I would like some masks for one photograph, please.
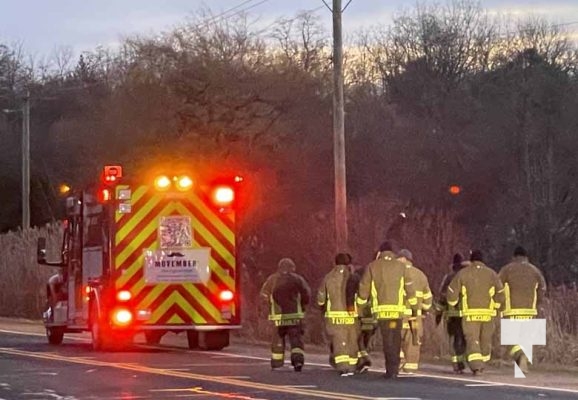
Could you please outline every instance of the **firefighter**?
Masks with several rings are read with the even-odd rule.
[[[423,336],[423,315],[431,310],[433,299],[433,295],[430,288],[427,276],[418,268],[413,265],[413,257],[411,251],[404,249],[399,252],[398,259],[404,264],[412,282],[414,282],[414,286],[417,300],[417,311],[412,311],[411,307],[407,306],[403,320],[402,331],[402,355],[399,356],[403,359],[401,367],[402,372],[412,373],[417,371],[419,366],[420,353]]]
[[[443,317],[445,326],[449,338],[450,346],[451,358],[453,369],[456,374],[462,374],[465,369],[465,360],[466,344],[462,326],[462,319],[459,307],[459,303],[454,307],[447,304],[447,290],[450,283],[457,273],[469,263],[463,260],[461,253],[456,253],[453,257],[452,265],[450,266],[451,272],[445,275],[439,291],[440,295],[436,305],[436,323],[438,326]]]
[[[357,324],[357,342],[359,350],[358,355],[357,373],[363,373],[368,371],[372,364],[369,354],[370,348],[370,342],[377,329],[377,322],[372,314],[370,304],[368,302],[363,306],[357,306],[358,317]],[[361,265],[352,265],[352,275],[348,284],[348,305],[351,300],[355,301],[357,296],[361,279],[366,268]]]
[[[348,301],[347,287],[352,274],[350,266],[351,258],[348,254],[339,253],[335,259],[335,266],[324,278],[317,293],[317,305],[324,310],[326,330],[331,342],[331,353],[330,358],[335,368],[339,371],[341,376],[347,376],[354,375],[358,361],[357,332],[357,314],[355,302]]]
[[[484,264],[481,251],[476,250],[471,253],[470,264],[458,272],[449,284],[447,294],[447,301],[450,306],[456,306],[459,301],[462,318],[462,326],[466,341],[466,359],[474,375],[479,375],[483,373],[486,363],[491,360],[492,338],[495,328],[495,318],[503,303],[504,288],[496,272]]]
[[[280,368],[284,365],[286,338],[288,338],[291,350],[291,364],[296,372],[300,372],[304,364],[304,348],[303,341],[305,309],[310,302],[311,292],[309,286],[303,277],[295,272],[296,268],[295,263],[289,258],[282,258],[278,265],[278,271],[271,275],[264,284],[260,293],[269,306],[269,320],[274,322],[276,329],[272,339],[271,352],[271,365],[272,369]]]
[[[504,266],[499,272],[499,276],[504,286],[505,302],[502,312],[502,317],[510,319],[519,319],[526,320],[535,318],[538,314],[538,306],[543,300],[546,290],[546,283],[543,275],[537,267],[530,263],[526,250],[519,245],[515,250],[511,262]],[[528,360],[522,349],[519,345],[509,346],[509,353],[518,365],[523,373],[528,373]]]
[[[371,310],[373,315],[377,320],[383,340],[383,345],[386,370],[385,379],[392,379],[397,377],[400,364],[401,338],[402,319],[406,308],[406,301],[415,311],[417,307],[417,300],[414,285],[404,264],[397,259],[390,242],[385,242],[380,246],[377,258],[368,265],[361,279],[357,301],[360,306],[366,305],[371,295]]]

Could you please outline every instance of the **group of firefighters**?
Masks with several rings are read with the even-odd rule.
[[[401,371],[410,373],[418,370],[423,336],[424,317],[429,313],[434,314],[437,325],[443,320],[449,337],[454,372],[462,375],[468,365],[474,375],[482,374],[491,357],[493,336],[497,318],[532,319],[538,315],[538,306],[546,290],[545,280],[539,269],[530,263],[525,249],[519,246],[515,249],[512,260],[497,273],[484,264],[483,253],[478,250],[471,251],[469,259],[464,259],[459,253],[454,255],[451,271],[444,277],[438,296],[434,298],[426,275],[414,265],[411,252],[405,248],[396,254],[388,241],[380,246],[375,259],[365,267],[353,264],[352,257],[344,252],[336,255],[334,268],[326,274],[313,300],[310,287],[304,278],[296,272],[296,264],[288,257],[278,263],[278,271],[267,278],[260,291],[269,308],[269,319],[275,326],[271,350],[271,368],[276,369],[284,366],[286,339],[290,342],[291,366],[298,372],[302,370],[305,360],[303,339],[305,310],[312,302],[323,311],[330,350],[329,363],[344,377],[368,371],[371,364],[369,352],[370,340],[379,328],[382,337],[385,362],[385,378],[396,378]],[[528,360],[520,346],[509,346],[509,353],[524,373],[528,372]]]

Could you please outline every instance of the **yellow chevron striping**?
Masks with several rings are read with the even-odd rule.
[[[196,312],[193,308],[181,295],[181,294],[175,291],[170,294],[162,303],[158,308],[152,310],[152,314],[150,319],[147,323],[153,324],[158,322],[169,310],[174,304],[178,304],[188,315],[190,315],[194,323],[208,323],[198,312]]]
[[[235,258],[225,247],[195,216],[196,215],[191,214],[191,218],[196,232],[201,234],[213,249],[217,251],[221,256],[231,267],[235,268]],[[188,214],[189,212],[186,207],[181,204],[177,204],[177,210],[184,214]],[[233,243],[234,246],[234,240]]]
[[[168,319],[167,323],[170,324],[183,324],[185,321],[176,313],[174,313],[173,316]]]
[[[221,315],[220,310],[218,310],[216,306],[195,286],[191,284],[192,285],[186,285],[185,288],[190,294],[193,298],[197,300],[205,311],[216,321],[221,321]],[[188,304],[183,298],[183,304]]]
[[[198,196],[192,196],[191,202],[199,212],[205,216],[222,235],[234,246],[235,244],[235,237],[233,232],[216,216],[214,212],[207,207],[205,203],[198,198]]]
[[[154,232],[158,229],[158,217],[168,215],[174,210],[174,203],[169,203],[158,213],[156,217],[152,219],[148,225],[142,229],[139,233],[133,240],[121,253],[117,254],[116,259],[116,264],[117,268],[122,265],[131,254],[142,246],[142,242]]]
[[[136,247],[133,252],[136,251],[141,251],[141,253],[137,259],[129,266],[122,265],[124,267],[125,267],[123,273],[117,280],[117,284],[120,288],[127,283],[141,268],[144,268],[144,256],[140,247]],[[158,248],[158,243],[156,240],[150,248],[152,250]],[[118,264],[116,265],[120,265],[122,264]],[[144,277],[142,280],[144,281]]]
[[[140,208],[133,214],[131,216],[130,220],[121,228],[119,230],[116,235],[116,245],[118,245],[129,233],[133,231],[138,224],[151,212],[153,208],[163,201],[163,197],[159,195],[154,195],[144,206]]]
[[[212,303],[193,285],[186,285],[186,290],[190,292],[193,298],[195,298],[207,313],[209,313],[218,322],[221,318],[220,313]],[[169,285],[167,284],[157,284],[147,295],[138,306],[141,309],[148,309],[151,305],[162,293]],[[179,303],[185,310],[188,304],[179,294],[179,296],[182,301]],[[155,313],[156,309],[151,311]],[[153,322],[154,319],[150,318]]]
[[[141,302],[138,306],[141,309],[148,309],[152,303],[156,300],[169,285],[167,284],[156,284],[153,288]]]
[[[209,265],[211,272],[218,276],[223,283],[225,284],[228,289],[233,290],[235,283],[234,279],[228,274],[228,270],[224,269],[219,263],[218,264],[212,256],[209,260]],[[211,290],[215,291],[218,289],[213,281],[210,281],[213,286]],[[197,247],[201,247],[199,243],[195,239],[193,244]]]
[[[193,225],[196,233],[201,235],[210,246],[233,268],[235,268],[235,258],[207,228],[203,225],[201,223],[194,215],[190,215],[192,220]],[[187,213],[188,211],[185,207],[180,204],[176,204],[176,209],[182,213]]]

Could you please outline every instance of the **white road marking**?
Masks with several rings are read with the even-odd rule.
[[[317,388],[317,385],[284,385],[284,387],[291,388]]]
[[[464,386],[469,387],[481,387],[498,386],[504,386],[503,384],[497,383],[481,383],[479,384],[467,384]]]
[[[233,376],[226,375],[217,376],[220,378],[237,379],[246,379],[251,380],[252,378],[253,377],[247,376],[237,376],[233,375]]]
[[[421,398],[407,397],[379,397],[374,400],[422,400]]]

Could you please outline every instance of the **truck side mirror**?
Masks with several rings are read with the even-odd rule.
[[[42,237],[40,237],[39,239],[38,237],[37,248],[37,263],[42,265],[46,265],[47,264],[46,257],[46,238]]]

